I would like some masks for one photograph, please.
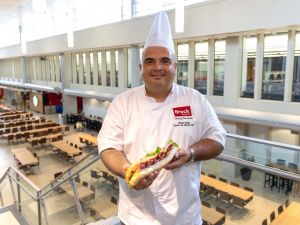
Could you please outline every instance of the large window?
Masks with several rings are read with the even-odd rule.
[[[179,85],[188,86],[188,61],[189,49],[189,45],[187,44],[178,44],[177,49],[178,49],[177,64],[177,82]]]
[[[194,85],[195,89],[202,93],[202,94],[206,94],[207,92],[207,77],[208,57],[208,42],[197,42],[195,45],[195,81]]]
[[[287,49],[288,39],[288,35],[289,34],[285,33],[274,35],[275,34],[266,35],[264,39],[264,50],[262,82],[262,99],[279,100],[283,100],[284,94],[284,87],[286,64]]]
[[[242,70],[241,91],[241,97],[249,98],[253,98],[254,96],[254,88],[255,68],[256,55],[257,43],[257,37],[245,37],[243,43],[243,51],[242,66]]]
[[[223,96],[224,92],[224,81],[225,63],[225,59],[226,45],[226,41],[224,40],[218,40],[216,41],[215,42],[214,64],[214,80],[213,95]]]
[[[292,96],[292,101],[299,102],[300,102],[300,34],[298,31],[296,34],[295,50],[294,59],[294,64],[293,79]]]

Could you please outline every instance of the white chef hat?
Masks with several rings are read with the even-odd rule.
[[[173,53],[175,53],[173,40],[172,37],[170,25],[168,17],[165,11],[161,11],[156,14],[154,19],[152,25],[145,43],[144,48],[145,49],[148,47],[155,46],[164,47],[168,49]]]

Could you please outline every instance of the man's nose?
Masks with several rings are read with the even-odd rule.
[[[154,67],[154,69],[159,70],[163,69],[162,68],[162,65],[160,61],[156,61]]]

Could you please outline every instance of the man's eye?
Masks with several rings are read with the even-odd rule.
[[[162,63],[165,64],[170,64],[171,62],[171,60],[169,59],[162,59]]]
[[[146,64],[150,64],[154,62],[154,60],[150,59],[148,59],[143,62]]]

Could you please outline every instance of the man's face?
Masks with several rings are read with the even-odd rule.
[[[149,47],[144,50],[144,55],[143,59],[142,64],[139,65],[142,77],[145,83],[146,88],[153,91],[158,89],[163,90],[169,90],[172,86],[173,81],[176,73],[176,67],[177,65],[175,61],[171,59],[171,56],[169,50],[163,47]]]

